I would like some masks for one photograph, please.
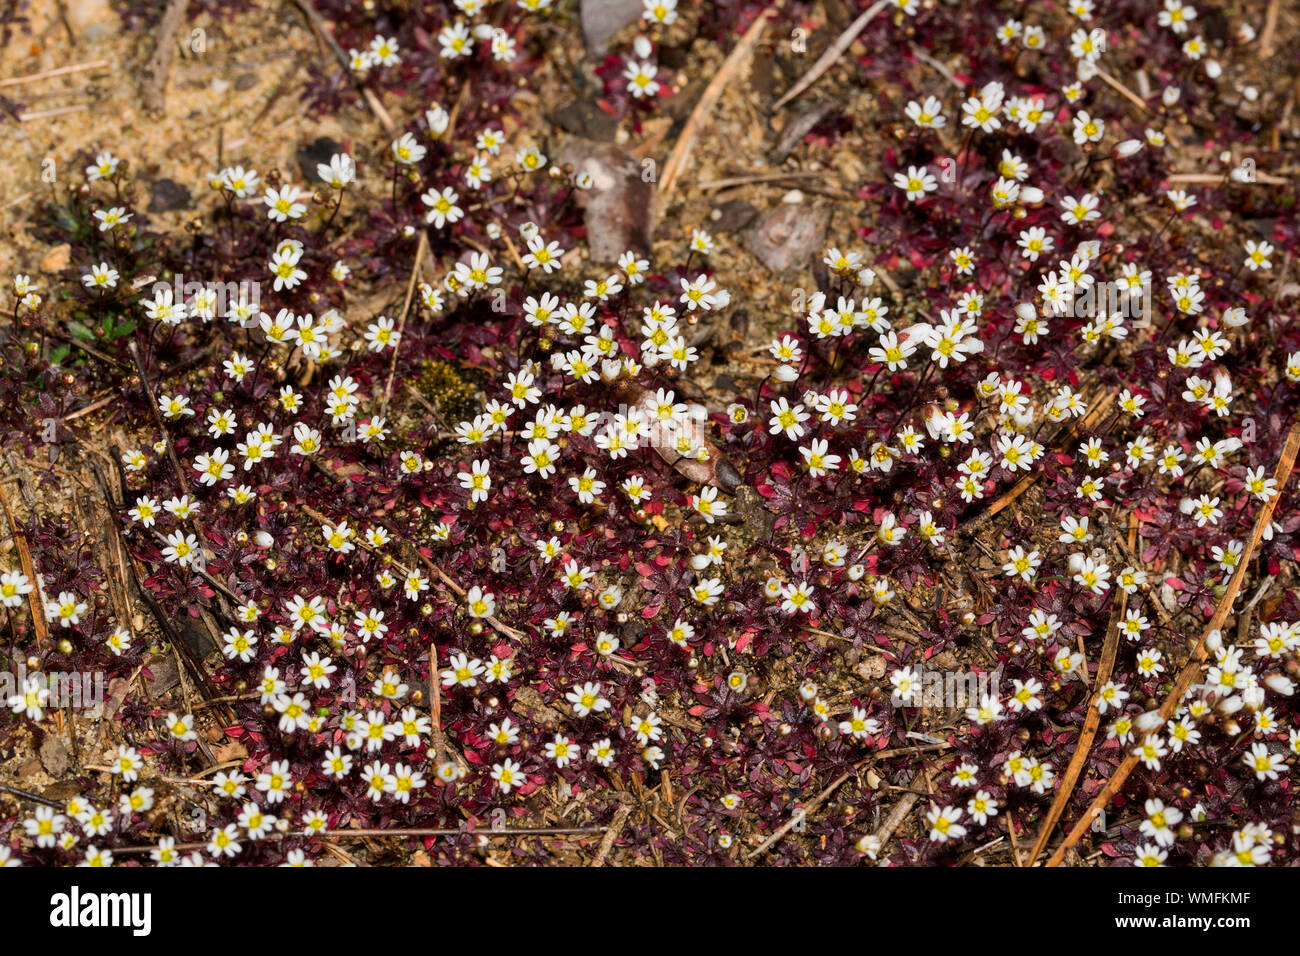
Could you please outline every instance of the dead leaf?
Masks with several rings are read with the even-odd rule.
[[[232,740],[227,744],[216,747],[214,751],[214,755],[219,763],[224,763],[234,760],[242,760],[248,757],[248,752],[242,743],[237,740]]]
[[[39,750],[40,762],[51,776],[58,777],[67,769],[69,761],[67,748],[61,738],[51,735],[46,738]]]

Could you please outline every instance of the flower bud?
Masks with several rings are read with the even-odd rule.
[[[1265,677],[1264,682],[1270,689],[1285,696],[1290,696],[1294,694],[1295,687],[1292,681],[1284,675],[1278,674],[1273,674]]]
[[[439,106],[433,106],[425,112],[425,117],[430,133],[436,136],[441,136],[449,128],[450,116],[446,110]]]
[[[1223,700],[1219,703],[1218,708],[1221,712],[1227,715],[1231,715],[1240,711],[1244,706],[1244,701],[1240,696],[1234,695]]]
[[[1134,726],[1137,731],[1145,735],[1153,732],[1165,722],[1157,709],[1143,713],[1134,720]]]

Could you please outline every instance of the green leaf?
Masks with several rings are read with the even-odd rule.
[[[105,338],[109,341],[113,341],[133,333],[136,329],[137,325],[134,319],[130,319],[109,329],[105,329]]]

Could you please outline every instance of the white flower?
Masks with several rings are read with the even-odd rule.
[[[657,23],[666,26],[676,22],[677,15],[676,11],[678,0],[643,0],[644,9],[641,18],[651,23]]]
[[[437,37],[441,47],[440,58],[453,59],[464,56],[469,56],[473,51],[473,40],[469,31],[463,23],[457,23],[453,25],[444,26]]]
[[[941,808],[936,805],[932,805],[926,816],[926,821],[930,828],[929,837],[931,841],[940,843],[959,839],[965,835],[966,831],[965,827],[957,823],[961,816],[961,809],[954,807],[947,807]]]
[[[401,164],[408,165],[419,163],[424,157],[426,153],[426,148],[417,142],[412,133],[406,132],[392,144],[392,153],[396,161]]]
[[[468,613],[475,618],[486,618],[494,616],[496,607],[494,595],[475,585],[466,593],[466,602]]]
[[[1067,196],[1061,201],[1062,214],[1061,218],[1068,223],[1075,224],[1096,220],[1101,217],[1098,211],[1099,200],[1089,193],[1085,193],[1078,198]]]
[[[317,165],[317,173],[320,179],[335,189],[343,189],[356,180],[356,164],[348,154],[334,154],[328,164],[321,163]]]
[[[304,195],[298,188],[292,185],[286,184],[277,189],[268,188],[262,200],[268,207],[268,218],[277,222],[283,222],[289,219],[297,219],[302,217],[306,211],[306,205],[299,201]]]
[[[791,406],[783,396],[771,404],[772,417],[769,421],[770,430],[773,435],[783,433],[792,440],[797,440],[805,433],[803,423],[811,417],[802,404]]]
[[[928,171],[926,167],[909,167],[906,174],[896,173],[893,178],[894,185],[905,192],[908,201],[915,201],[922,198],[929,192],[935,191],[938,187],[937,181]]]
[[[477,659],[472,659],[463,653],[459,653],[451,656],[448,669],[442,671],[442,685],[448,688],[457,686],[474,687],[478,683],[477,678],[483,674],[486,669],[481,661]]]
[[[493,764],[491,775],[491,779],[497,783],[503,793],[508,794],[512,789],[523,785],[526,781],[526,776],[522,772],[521,764],[506,757],[501,763]]]
[[[1280,771],[1286,769],[1286,760],[1279,754],[1270,753],[1267,745],[1257,741],[1251,745],[1250,751],[1243,756],[1243,760],[1250,770],[1254,772],[1258,780],[1273,780],[1278,778]]]
[[[655,79],[658,69],[656,65],[652,63],[629,60],[625,68],[623,75],[627,82],[627,90],[635,98],[652,97],[656,95],[660,85]]]
[[[1271,244],[1265,241],[1247,240],[1245,244],[1246,257],[1244,265],[1253,272],[1262,269],[1267,270],[1271,269],[1272,264],[1269,258],[1274,248]]]
[[[928,96],[923,104],[916,101],[910,101],[905,110],[905,115],[921,128],[939,129],[946,125],[946,119],[942,112],[942,104],[936,97]]]
[[[399,46],[396,40],[377,35],[371,42],[369,49],[373,62],[379,65],[388,66],[394,65],[399,62],[398,50]]]
[[[432,188],[421,195],[421,202],[430,209],[426,215],[426,222],[440,229],[449,223],[454,223],[460,220],[464,214],[462,209],[457,205],[459,197],[453,189],[447,187],[440,190]]]

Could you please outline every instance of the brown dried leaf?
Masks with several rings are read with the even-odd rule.
[[[236,740],[232,740],[227,744],[219,746],[214,749],[214,755],[217,759],[219,763],[224,763],[234,760],[242,760],[248,757],[248,752],[242,743]]]

